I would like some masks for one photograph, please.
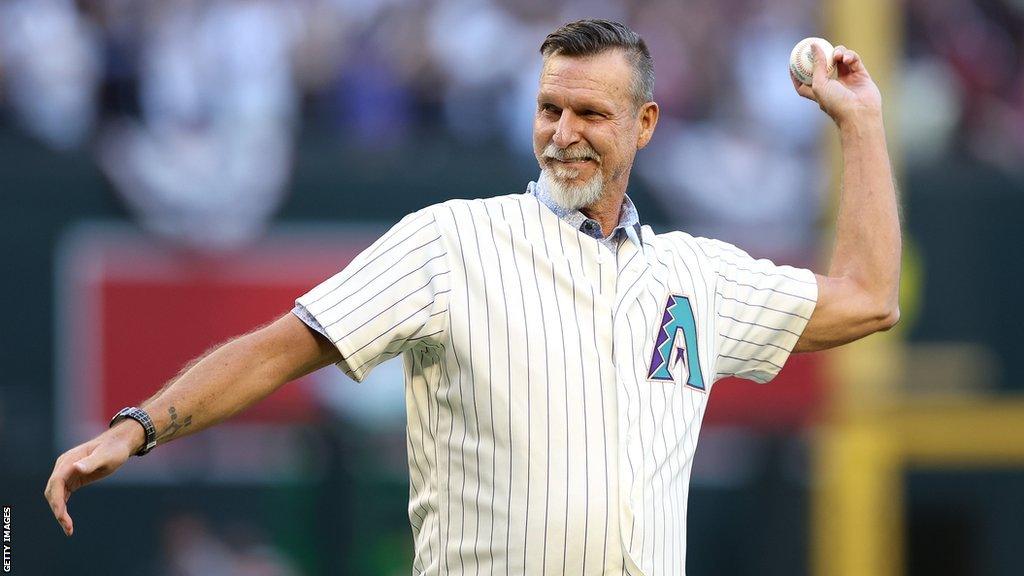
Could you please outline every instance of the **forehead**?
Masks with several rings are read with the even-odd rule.
[[[573,56],[553,55],[545,58],[541,75],[538,95],[538,99],[578,98],[628,102],[632,98],[633,70],[622,50],[615,49],[588,56]]]

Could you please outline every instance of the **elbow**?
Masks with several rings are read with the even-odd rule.
[[[883,309],[875,316],[875,320],[878,327],[877,331],[888,331],[898,324],[900,317],[900,310],[898,305],[893,305]]]
[[[893,286],[883,292],[864,292],[862,301],[864,316],[862,316],[871,332],[889,331],[898,324],[901,316],[899,304],[899,287]]]

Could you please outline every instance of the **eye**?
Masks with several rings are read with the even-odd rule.
[[[597,111],[588,109],[584,111],[582,115],[585,117],[594,119],[603,118],[605,115]]]
[[[548,103],[538,105],[541,113],[549,115],[556,117],[561,114],[561,109],[555,105]]]

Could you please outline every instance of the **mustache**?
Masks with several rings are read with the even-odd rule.
[[[584,144],[575,145],[568,148],[559,148],[554,143],[550,143],[544,150],[543,155],[546,158],[553,159],[565,162],[585,160],[593,160],[599,163],[601,162],[600,156],[588,145]]]

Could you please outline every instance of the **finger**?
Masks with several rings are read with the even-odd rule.
[[[832,58],[832,62],[837,63],[843,62],[845,55],[849,50],[843,45],[836,45],[833,52]]]
[[[864,69],[863,63],[858,53],[852,50],[846,50],[843,56],[843,63],[855,72],[863,71]]]
[[[67,509],[67,503],[72,492],[82,484],[79,471],[75,468],[74,464],[95,449],[97,442],[92,441],[75,447],[60,455],[56,460],[53,471],[44,490],[44,495],[50,506],[55,518],[67,536],[71,536],[74,530],[73,521]]]
[[[65,480],[61,478],[56,478],[53,483],[53,487],[48,498],[50,505],[56,519],[66,535],[70,536],[73,531],[73,522],[67,508],[67,503],[70,497],[71,493],[66,484]]]
[[[794,87],[798,94],[803,97],[815,101],[817,101],[810,86],[803,84],[793,73],[791,69],[789,73]]]
[[[835,63],[842,66],[842,69],[851,72],[866,72],[860,57],[857,52],[839,44],[835,49],[833,59]]]
[[[812,87],[808,85],[801,84],[797,89],[797,93],[801,96],[812,101],[817,102],[817,98]]]
[[[70,492],[66,491],[65,481],[63,477],[55,471],[54,475],[50,479],[44,492],[46,498],[50,506],[55,518],[67,536],[71,536],[73,532],[73,522],[67,511],[66,503],[70,496]]]

